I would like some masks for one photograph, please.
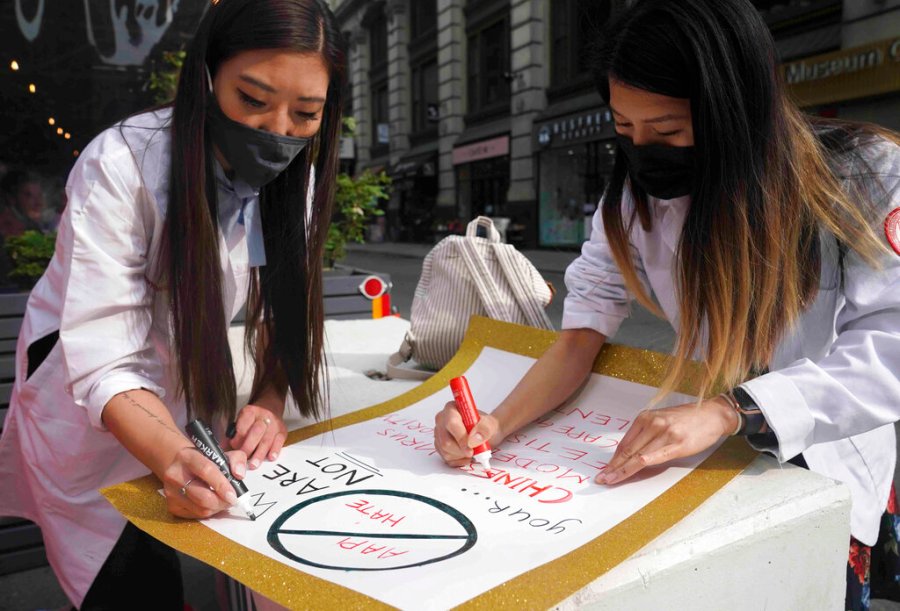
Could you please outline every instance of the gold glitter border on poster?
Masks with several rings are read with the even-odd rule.
[[[460,605],[459,609],[513,609],[550,607],[588,585],[689,514],[745,468],[757,454],[739,440],[728,440],[699,466],[649,504],[602,535],[567,554],[512,579]],[[208,564],[270,599],[290,609],[312,608],[371,609],[391,607],[355,591],[297,570],[237,543],[196,521],[177,519],[167,512],[164,498],[157,493],[159,482],[153,475],[100,490],[116,509],[135,525],[170,546]],[[460,350],[443,369],[417,387],[389,401],[291,432],[286,443],[295,443],[319,434],[389,414],[413,404],[448,386],[450,379],[466,372],[485,346],[537,358],[556,340],[557,333],[473,316]],[[661,385],[671,358],[663,354],[606,343],[595,361],[593,372],[654,387]],[[690,394],[696,391],[689,382],[676,390]]]

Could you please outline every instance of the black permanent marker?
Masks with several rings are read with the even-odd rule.
[[[188,436],[201,453],[214,462],[232,486],[238,498],[237,503],[251,520],[255,520],[256,516],[252,509],[250,497],[248,490],[244,482],[233,477],[227,457],[219,445],[212,432],[201,420],[195,419],[188,423],[185,428]]]

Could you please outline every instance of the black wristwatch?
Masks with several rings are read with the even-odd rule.
[[[769,428],[762,412],[751,396],[745,390],[738,386],[723,394],[726,399],[736,411],[740,420],[740,425],[733,435],[749,436],[768,432]]]

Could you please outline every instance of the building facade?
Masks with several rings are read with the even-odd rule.
[[[502,220],[507,240],[522,246],[577,247],[587,235],[586,229],[612,171],[615,134],[610,112],[595,89],[590,73],[590,48],[603,26],[630,2],[623,0],[332,0],[332,5],[349,42],[351,112],[358,126],[352,151],[354,169],[384,170],[393,177],[395,187],[379,234],[390,240],[428,242],[460,228],[475,215],[486,215]],[[784,77],[793,96],[808,111],[819,115],[867,120],[900,130],[900,0],[756,0],[756,4],[776,39]]]
[[[782,75],[796,102],[812,114],[874,123],[900,131],[900,0],[819,0],[792,8],[794,13],[785,9],[775,10],[775,6],[762,10],[776,38],[782,61]]]

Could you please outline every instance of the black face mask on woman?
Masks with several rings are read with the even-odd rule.
[[[249,127],[226,116],[212,95],[207,108],[207,125],[212,141],[218,148],[238,178],[254,188],[260,188],[275,179],[307,145],[310,139],[285,136]]]
[[[635,146],[630,138],[617,134],[618,145],[625,155],[629,176],[633,182],[650,196],[660,199],[671,199],[690,194],[693,182],[694,162],[694,146],[677,147],[655,144]]]

